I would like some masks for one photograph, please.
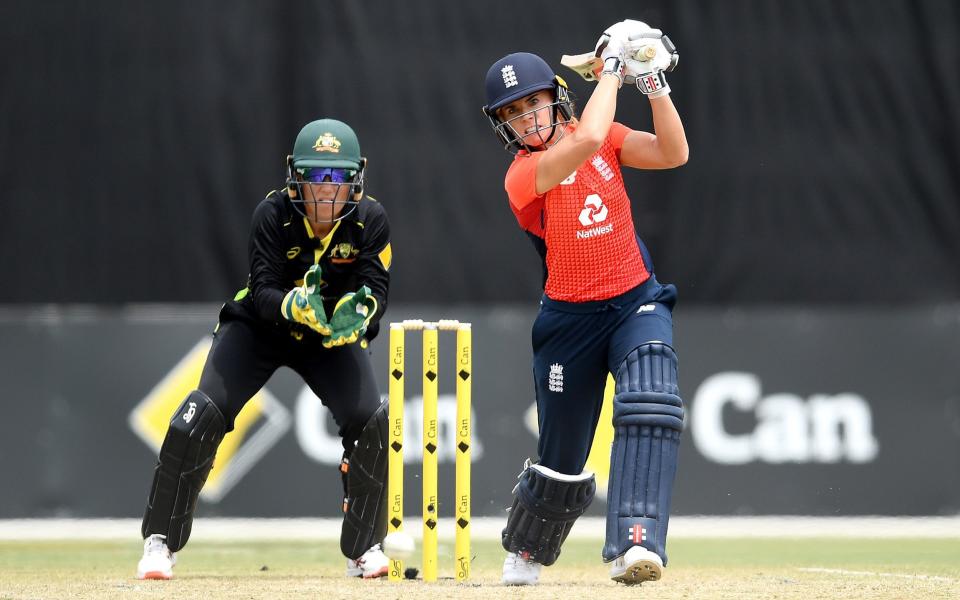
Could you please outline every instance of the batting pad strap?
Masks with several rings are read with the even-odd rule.
[[[596,488],[594,474],[586,472],[576,475],[562,474],[540,465],[534,465],[527,468],[521,473],[519,482],[514,491],[515,495],[506,526],[502,533],[502,543],[505,550],[523,554],[535,562],[548,566],[553,564],[558,558],[561,546],[575,522],[592,502]]]
[[[386,488],[388,457],[387,449],[388,439],[388,403],[383,402],[366,423],[350,456],[346,476],[346,499],[340,543],[342,553],[347,557],[355,560],[374,545],[382,541],[386,534],[387,525],[386,504]]]
[[[199,390],[193,390],[173,415],[159,454],[152,485],[142,525],[143,538],[153,534],[165,534],[167,547],[175,553],[185,545],[191,533],[193,516],[200,492],[212,468],[217,449],[225,434],[226,424],[222,413],[209,397]]]
[[[646,425],[658,427],[666,427],[682,431],[684,413],[681,398],[675,395],[656,392],[623,392],[615,395],[613,407],[613,425]]]

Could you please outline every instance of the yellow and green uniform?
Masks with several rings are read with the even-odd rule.
[[[280,312],[281,301],[289,290],[302,284],[304,274],[312,264],[320,264],[323,278],[320,291],[328,315],[332,314],[335,304],[344,294],[357,291],[362,285],[368,286],[377,301],[378,309],[367,328],[365,339],[373,339],[379,330],[378,321],[386,309],[389,284],[389,269],[392,259],[389,225],[383,205],[369,197],[364,197],[352,213],[335,224],[334,229],[323,239],[315,236],[306,218],[293,209],[287,191],[271,191],[254,212],[248,249],[250,269],[246,286],[224,305],[221,315],[221,322],[231,319],[255,320],[260,326],[277,328],[298,337],[321,337],[309,328],[284,320]]]
[[[278,367],[285,366],[296,372],[331,412],[339,425],[345,451],[349,451],[380,401],[366,342],[377,334],[379,320],[386,308],[391,260],[390,232],[386,212],[380,203],[367,196],[350,215],[338,222],[328,236],[319,240],[303,216],[294,209],[285,190],[268,193],[254,211],[248,244],[250,271],[246,287],[224,304],[198,388],[209,397],[224,415],[228,432],[245,403],[263,386]],[[319,289],[329,315],[339,298],[366,285],[379,304],[365,335],[359,342],[332,348],[322,346],[323,336],[305,326],[282,318],[280,305],[288,290],[300,285],[307,270],[319,262],[323,281]]]

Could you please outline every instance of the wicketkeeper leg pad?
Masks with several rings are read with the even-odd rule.
[[[558,558],[561,546],[576,520],[589,506],[595,494],[596,486],[593,473],[584,472],[577,475],[563,474],[537,464],[527,466],[520,475],[520,480],[514,490],[514,499],[506,527],[502,532],[502,546],[509,552],[526,554],[529,559],[546,566],[552,565]]]
[[[665,549],[672,488],[677,466],[680,437],[683,425],[683,407],[677,385],[677,356],[669,345],[651,342],[633,350],[618,369],[613,408],[614,439],[612,447],[608,489],[606,542],[603,549],[603,560],[610,561],[624,554],[631,546],[640,545],[658,554],[666,565],[667,559]]]
[[[370,418],[361,433],[354,449],[340,469],[346,468],[346,497],[344,501],[344,519],[341,532],[341,550],[346,557],[355,560],[375,544],[380,543],[386,535],[386,491],[388,456],[388,403],[384,402]]]
[[[175,553],[185,545],[190,536],[194,511],[201,490],[212,467],[217,449],[225,433],[226,424],[222,413],[209,397],[198,389],[189,394],[174,414],[161,447],[142,525],[142,534],[144,538],[155,533],[165,535],[168,548]]]

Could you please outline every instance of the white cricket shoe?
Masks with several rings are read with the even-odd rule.
[[[147,537],[144,543],[144,553],[138,564],[136,578],[142,580],[147,579],[168,580],[173,578],[173,567],[176,563],[176,553],[170,551],[165,542],[165,535],[154,534]]]
[[[346,574],[349,577],[362,577],[365,579],[382,577],[388,574],[389,566],[389,560],[381,549],[380,544],[376,544],[366,551],[362,556],[355,560],[348,559]]]
[[[661,578],[663,567],[662,559],[656,554],[641,546],[633,546],[622,556],[614,560],[610,570],[610,576],[612,580],[629,585],[638,584],[648,581],[655,581]]]
[[[528,558],[523,553],[519,553],[508,553],[503,565],[502,578],[503,585],[537,585],[539,576],[542,565]]]

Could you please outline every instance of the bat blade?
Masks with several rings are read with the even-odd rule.
[[[594,52],[588,52],[578,55],[563,55],[561,59],[561,64],[566,67],[574,71],[587,81],[596,81],[595,71],[602,68],[602,63],[599,57],[596,56]]]

